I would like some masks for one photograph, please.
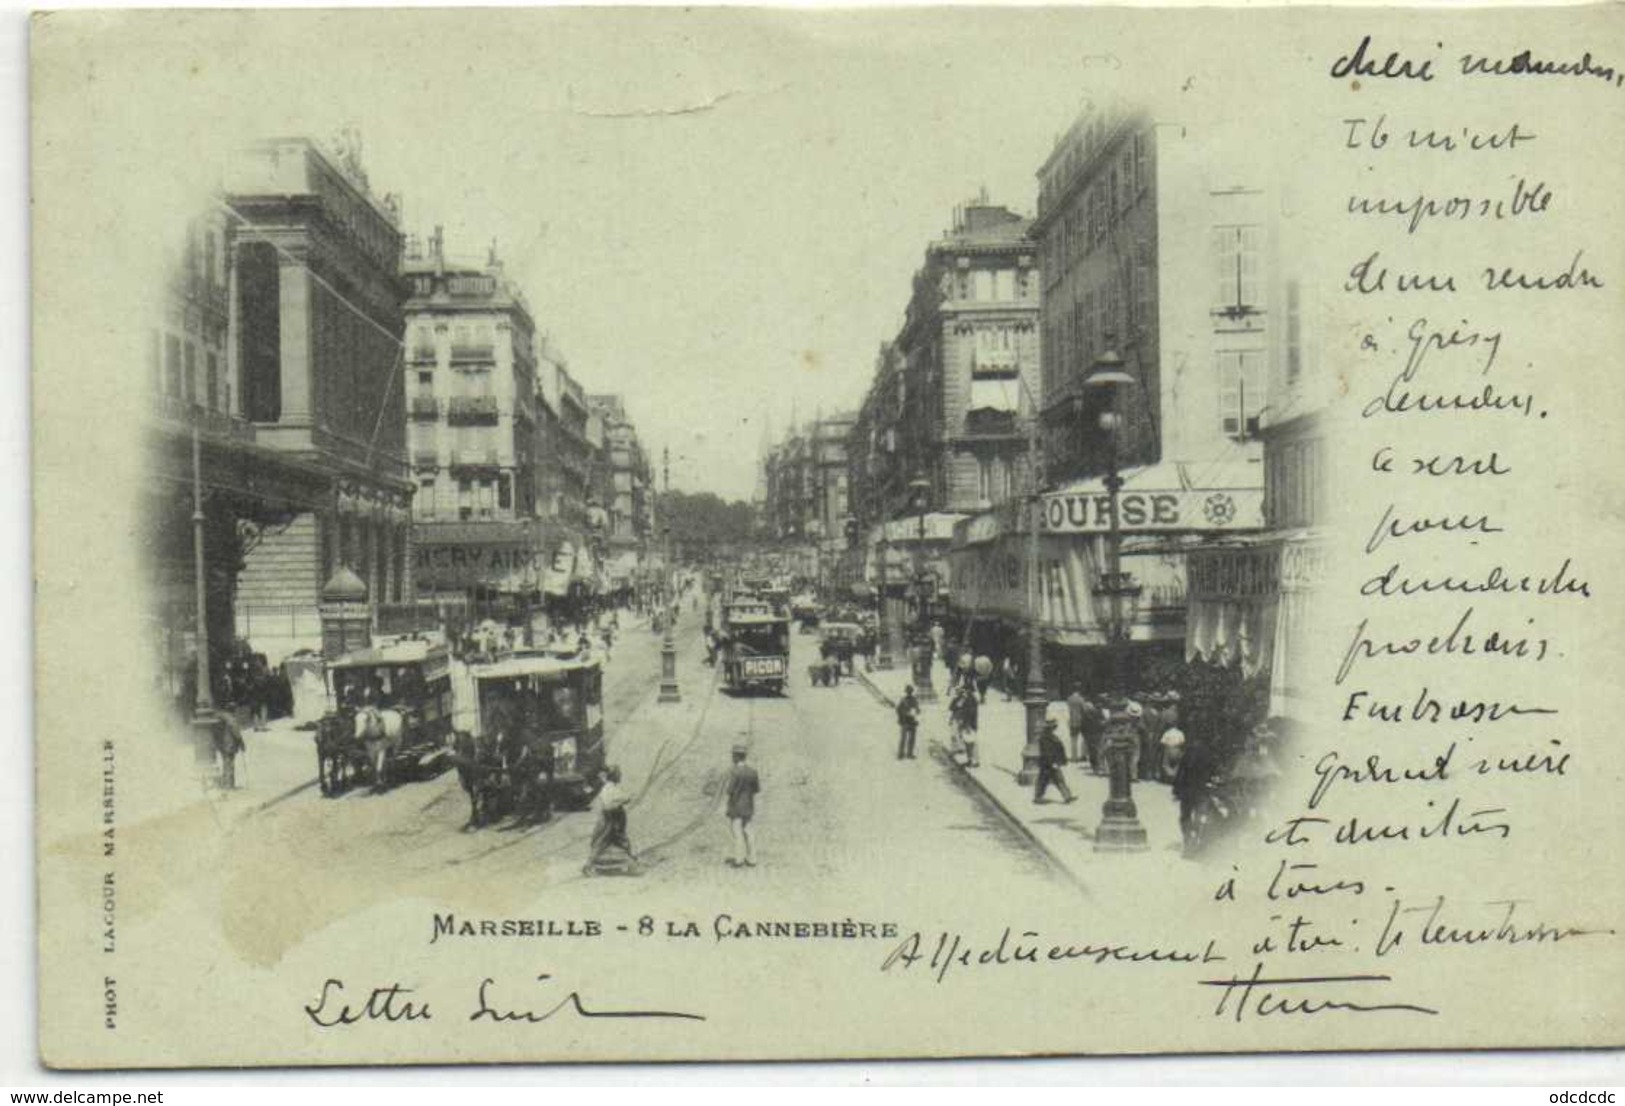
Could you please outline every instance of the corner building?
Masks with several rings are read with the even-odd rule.
[[[228,167],[223,205],[229,253],[227,368],[230,418],[252,427],[252,448],[263,461],[244,471],[243,481],[254,485],[265,471],[284,498],[279,524],[261,529],[242,556],[235,589],[235,632],[274,664],[296,649],[321,647],[318,607],[321,587],[341,565],[350,567],[367,587],[369,605],[400,601],[409,595],[408,530],[412,487],[407,476],[405,399],[397,379],[402,356],[404,286],[400,274],[402,242],[395,201],[372,194],[355,145],[330,156],[307,138],[261,140],[236,154]],[[302,474],[297,486],[282,487],[282,471]]]

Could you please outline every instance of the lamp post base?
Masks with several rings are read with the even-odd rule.
[[[200,772],[212,773],[216,767],[215,735],[217,727],[220,723],[218,713],[212,708],[196,708],[190,719],[189,728],[189,736],[192,747],[194,762]]]
[[[1024,787],[1035,786],[1038,777],[1040,753],[1039,748],[1039,736],[1048,711],[1049,704],[1047,694],[1041,689],[1029,688],[1023,702],[1025,713],[1025,743],[1021,753],[1022,764],[1017,776],[1017,782]]]
[[[675,646],[671,638],[668,635],[662,644],[661,655],[662,677],[657,701],[663,703],[675,703],[681,700],[676,674]]]
[[[932,678],[932,660],[929,656],[915,665],[914,674],[916,689],[916,698],[923,704],[934,703],[938,701],[938,696]]]
[[[1136,808],[1132,800],[1108,799],[1103,806],[1102,819],[1095,832],[1093,849],[1097,852],[1122,853],[1147,851],[1148,847],[1146,831],[1138,821]]]

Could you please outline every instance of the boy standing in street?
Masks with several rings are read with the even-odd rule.
[[[754,815],[754,799],[760,788],[757,771],[746,763],[748,748],[743,744],[734,744],[732,751],[732,766],[726,786],[727,814],[733,839],[734,855],[726,860],[730,867],[754,867],[749,829],[749,825]]]
[[[919,703],[915,696],[913,685],[905,686],[904,697],[897,703],[896,712],[899,729],[899,740],[897,759],[915,759],[915,747],[919,715]]]

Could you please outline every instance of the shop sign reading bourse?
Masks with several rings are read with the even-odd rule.
[[[1122,530],[1134,532],[1211,531],[1244,531],[1264,528],[1263,493],[1261,488],[1231,489],[1123,490],[1118,497]],[[1054,533],[1105,533],[1110,527],[1111,497],[1103,491],[1049,494],[1044,497],[1043,530]]]

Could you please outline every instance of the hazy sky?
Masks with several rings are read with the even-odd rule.
[[[927,243],[948,228],[952,208],[985,187],[991,200],[1030,214],[1036,205],[1036,170],[1090,93],[1160,96],[1190,117],[1227,107],[1182,84],[1168,44],[1123,31],[1122,16],[1097,12],[769,13],[765,12],[533,12],[370,13],[191,16],[168,32],[199,44],[191,73],[151,74],[132,60],[128,81],[170,80],[187,93],[177,119],[177,149],[205,148],[267,133],[329,137],[347,122],[360,128],[373,189],[401,193],[408,233],[444,224],[448,253],[482,255],[492,239],[530,300],[539,328],[550,333],[588,390],[622,392],[650,453],[671,446],[673,486],[745,497],[753,488],[763,419],[782,435],[791,417],[857,407],[881,342],[894,334]],[[1202,36],[1186,34],[1179,49],[1201,50]]]

